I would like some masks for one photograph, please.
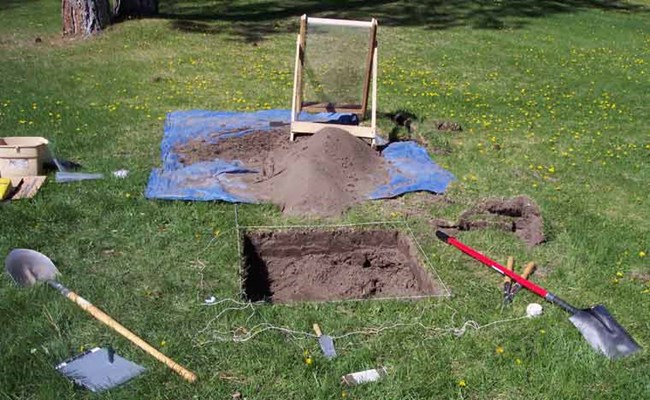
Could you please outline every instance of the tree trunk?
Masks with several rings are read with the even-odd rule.
[[[146,17],[156,15],[158,12],[158,0],[119,0],[117,3],[117,19],[124,19],[130,17]]]
[[[63,32],[64,36],[73,36],[80,35],[89,36],[102,30],[110,23],[110,9],[108,0],[62,0],[62,8]]]

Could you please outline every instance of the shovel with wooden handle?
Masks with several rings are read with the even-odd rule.
[[[28,249],[15,249],[10,252],[5,261],[5,267],[7,272],[16,283],[22,286],[31,286],[38,281],[43,281],[79,306],[94,317],[123,336],[174,371],[188,381],[192,382],[196,381],[196,375],[183,367],[156,349],[85,299],[56,281],[59,271],[48,257],[36,251]]]
[[[512,280],[509,276],[505,275],[504,275],[503,298],[503,303],[506,304],[508,303],[508,298],[509,298],[512,286]],[[514,265],[514,258],[510,255],[507,260],[506,267],[507,270],[513,271]]]
[[[506,304],[510,304],[513,300],[515,295],[520,291],[523,286],[517,281],[511,288],[509,293],[505,300]],[[530,275],[535,271],[536,266],[534,262],[530,262],[526,265],[521,278],[528,279]]]
[[[336,357],[336,352],[334,347],[333,338],[327,335],[323,335],[321,330],[318,324],[313,324],[313,328],[318,338],[321,349],[326,358],[331,359]]]

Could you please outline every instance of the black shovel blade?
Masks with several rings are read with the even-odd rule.
[[[625,330],[622,326],[618,324],[603,305],[597,305],[591,308],[580,310],[569,318],[587,341],[595,350],[600,352],[610,359],[615,359],[627,356],[635,353],[642,349]]]

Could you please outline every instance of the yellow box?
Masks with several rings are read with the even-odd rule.
[[[0,178],[0,200],[4,200],[10,193],[12,189],[12,184],[11,179],[7,178]]]

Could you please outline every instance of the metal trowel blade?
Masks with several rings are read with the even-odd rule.
[[[319,337],[319,343],[322,351],[326,358],[331,359],[337,356],[332,337],[327,335],[323,335]]]

